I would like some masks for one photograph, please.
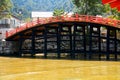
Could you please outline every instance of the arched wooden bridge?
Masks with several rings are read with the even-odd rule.
[[[19,49],[18,54],[20,55],[28,53],[30,53],[32,56],[38,53],[43,53],[45,58],[46,58],[49,53],[56,53],[57,57],[60,58],[62,53],[66,53],[72,57],[70,58],[74,58],[79,54],[83,54],[83,57],[91,59],[93,55],[97,55],[99,59],[100,59],[102,55],[105,55],[107,60],[111,59],[110,58],[110,55],[114,56],[114,59],[117,60],[119,55],[120,55],[120,37],[119,33],[120,29],[120,21],[118,20],[113,20],[106,18],[98,17],[94,16],[82,15],[77,15],[77,14],[74,16],[70,16],[52,17],[43,19],[39,19],[39,18],[35,21],[33,21],[13,30],[6,32],[6,40],[9,41],[18,41],[19,43]]]

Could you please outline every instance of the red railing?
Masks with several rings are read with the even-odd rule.
[[[120,20],[114,20],[107,18],[98,17],[94,16],[82,15],[77,15],[77,14],[74,16],[68,16],[54,17],[47,18],[41,19],[38,18],[36,21],[29,22],[21,26],[20,27],[13,30],[7,31],[6,34],[6,38],[11,36],[17,33],[22,31],[36,26],[36,25],[40,25],[49,23],[58,22],[72,21],[83,22],[88,22],[100,24],[107,25],[115,27],[120,28]]]

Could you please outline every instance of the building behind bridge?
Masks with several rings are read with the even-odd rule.
[[[5,35],[6,31],[11,30],[15,28],[20,26],[20,21],[21,23],[20,19],[12,15],[10,18],[4,18],[0,20],[0,40],[1,40],[5,39]]]
[[[13,43],[5,41],[6,33],[6,31],[8,31],[20,26],[21,22],[22,21],[18,18],[12,15],[10,18],[4,18],[0,20],[0,54],[7,53],[13,53],[11,52],[15,50],[12,50],[15,48],[11,46],[14,46],[12,45]]]
[[[36,11],[32,11],[31,14],[32,20],[36,20],[38,18],[44,18],[53,17],[53,12],[44,12]],[[69,16],[73,15],[73,12],[67,13],[66,11],[64,15],[68,15]]]

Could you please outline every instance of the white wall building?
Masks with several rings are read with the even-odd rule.
[[[38,18],[44,18],[53,17],[53,12],[42,12],[38,11],[35,11],[31,12],[31,14],[32,20],[36,20]],[[67,13],[66,11],[65,14],[67,14],[69,16],[73,15],[73,12]]]
[[[6,34],[5,36],[6,31],[8,31],[15,28],[20,26],[20,20],[14,16],[10,17],[12,18],[5,18],[0,20],[0,40],[5,39],[5,38]]]
[[[33,11],[31,14],[32,19],[35,20],[38,18],[43,18],[52,17],[53,16],[53,12],[45,12]]]
[[[32,17],[39,17],[43,18],[48,17],[52,17],[53,16],[53,12],[40,12],[34,11],[36,12],[32,12]]]

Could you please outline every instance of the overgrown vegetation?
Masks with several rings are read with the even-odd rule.
[[[60,16],[64,14],[65,12],[65,11],[61,9],[59,10],[60,9],[55,9],[53,12],[53,16]]]
[[[100,15],[106,17],[108,17],[114,19],[120,19],[120,12],[119,12],[115,9],[111,9],[109,5],[104,5],[102,4],[102,0],[72,0],[74,5],[75,5],[74,12],[79,13],[77,14],[91,15]]]
[[[60,12],[72,12],[85,15],[102,15],[103,17],[107,17],[115,19],[120,19],[120,12],[119,12],[115,9],[111,9],[109,5],[103,5],[101,1],[103,0],[58,0],[60,1],[56,0],[0,0],[0,18],[3,18],[4,17],[3,13],[7,12],[7,16],[11,14],[14,15],[20,19],[25,20],[30,20],[31,16],[31,11],[54,11],[54,15],[56,16],[60,14],[62,13]],[[6,15],[5,16],[6,18]]]
[[[10,0],[0,0],[0,19],[5,17],[9,17],[11,13],[10,14],[10,10],[12,6],[12,4]]]
[[[58,0],[60,1],[56,0],[12,0],[14,6],[13,7],[11,10],[12,13],[18,17],[24,19],[24,20],[30,18],[31,12],[32,11],[54,11],[55,9],[58,10],[63,10],[68,12],[72,11],[73,7],[73,4],[71,0]],[[21,14],[18,13],[22,12],[21,13]]]

